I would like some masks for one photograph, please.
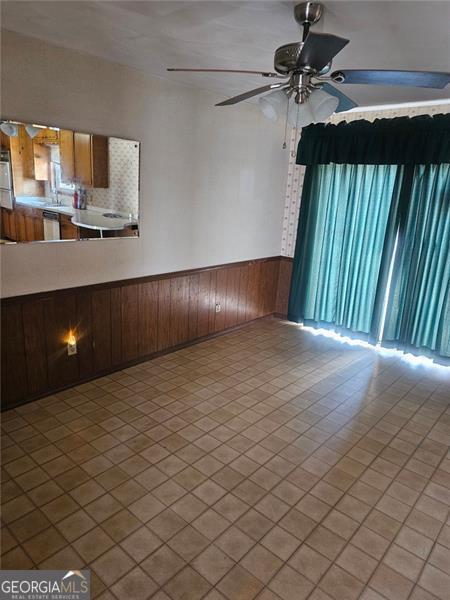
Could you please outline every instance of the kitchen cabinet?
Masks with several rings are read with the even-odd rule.
[[[71,216],[62,214],[60,216],[60,231],[61,239],[66,240],[70,240],[79,239],[80,235],[79,234],[79,228],[71,222]]]
[[[18,128],[18,137],[17,135],[18,146],[16,151],[18,152],[22,163],[22,172],[24,178],[33,179],[35,174],[34,167],[34,154],[33,141],[26,131],[24,126],[20,125]],[[17,138],[11,138],[10,142]]]
[[[14,211],[4,208],[1,209],[2,226],[2,230],[1,234],[3,239],[7,239],[13,241],[17,241],[17,236]]]
[[[17,241],[23,242],[28,241],[27,238],[26,215],[26,210],[19,209],[15,208],[14,212],[16,231]],[[27,230],[30,230],[29,226]]]
[[[100,232],[99,230],[83,227],[79,227],[79,235],[80,239],[92,239],[99,238],[101,237]]]
[[[109,184],[108,138],[104,136],[73,132],[74,179],[83,186],[88,187],[107,188]],[[65,144],[70,144],[70,138]]]
[[[45,189],[43,181],[37,181],[35,178],[35,161],[33,140],[27,134],[25,128],[21,125],[18,129],[18,136],[14,136],[9,138],[11,164],[14,192],[15,196],[45,196]]]
[[[92,174],[91,151],[91,138],[90,134],[74,132],[74,150],[75,172],[75,178],[77,182],[83,186],[88,187],[92,187]]]
[[[44,233],[43,218],[42,211],[37,211],[36,209],[32,209],[34,210],[34,237],[35,241],[43,241],[44,239]]]
[[[10,149],[10,138],[6,134],[1,131],[0,132],[0,149],[3,151],[9,151]]]
[[[34,165],[35,179],[38,181],[49,181],[50,165],[50,151],[49,147],[40,143],[34,143]]]
[[[108,137],[94,134],[91,138],[92,166],[92,177],[93,187],[98,188],[109,188],[109,150]]]
[[[63,130],[61,129],[59,133],[59,141],[61,176],[61,180],[66,183],[73,183],[75,176],[74,151],[74,133],[70,130]]]
[[[33,241],[40,241],[44,239],[42,210],[37,209],[17,204],[14,210],[9,210],[2,207],[2,237],[14,241],[26,242]]]
[[[16,220],[16,228],[18,240],[27,242],[34,241],[39,241],[44,239],[43,224],[43,217],[42,210],[37,209],[22,205],[20,206],[17,205],[14,211]]]
[[[39,130],[39,131],[33,139],[33,142],[39,144],[51,144],[55,145],[59,143],[59,131],[54,129],[47,128],[43,128]]]

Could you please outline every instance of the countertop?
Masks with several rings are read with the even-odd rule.
[[[121,230],[130,225],[138,223],[134,220],[131,220],[124,214],[112,211],[108,209],[91,206],[87,209],[83,210],[75,209],[69,206],[52,203],[51,198],[35,197],[16,197],[16,203],[27,206],[70,216],[72,216],[71,222],[77,226],[97,230]],[[107,214],[111,214],[118,215],[113,217],[105,216]]]

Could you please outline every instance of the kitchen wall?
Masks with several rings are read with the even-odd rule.
[[[291,134],[289,149],[289,162],[285,198],[285,205],[283,219],[281,250],[281,255],[287,257],[294,257],[295,247],[302,190],[305,167],[296,163],[296,153],[300,135],[293,127]],[[426,105],[387,107],[382,107],[371,110],[354,111],[332,115],[328,121],[335,124],[344,121],[348,122],[361,119],[372,121],[383,118],[393,118],[403,116],[411,117],[424,114],[432,115],[437,114],[445,114],[450,112],[450,103],[438,104],[433,103]]]
[[[110,137],[108,141],[109,153],[109,183],[108,188],[93,188],[88,203],[96,207],[101,207],[113,212],[121,212],[127,215],[131,214],[135,219],[139,212],[139,145],[134,141]]]
[[[10,32],[2,32],[2,116],[141,141],[140,238],[81,242],[20,244],[1,248],[2,290],[3,297],[149,275],[263,257],[279,255],[288,157],[281,149],[282,125],[273,125],[262,116],[255,105],[245,103],[237,107],[215,108],[216,95],[156,77],[150,78],[135,70]]]

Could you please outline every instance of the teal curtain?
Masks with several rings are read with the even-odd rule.
[[[440,114],[435,116],[421,115],[412,118],[402,117],[391,119],[378,119],[373,122],[359,120],[348,123],[342,122],[335,125],[322,123],[309,126],[303,129],[297,152],[297,164],[311,165],[337,163],[342,164],[373,164],[420,165],[450,163],[450,114]]]
[[[383,344],[394,346],[415,354],[428,355],[440,362],[450,358],[450,164],[420,165],[414,167],[409,202],[404,214],[400,228],[398,245],[393,272],[392,283],[386,316],[383,339]]]
[[[305,175],[292,277],[288,316],[293,321],[328,328],[417,354],[431,356],[435,361],[450,362],[450,115],[441,115],[377,120],[373,123],[362,121],[312,125],[303,130],[297,153],[297,163],[307,166]]]
[[[403,168],[392,165],[365,165],[331,164],[308,167],[305,176],[288,314],[290,320],[346,332],[368,339],[373,328],[373,316],[377,294],[377,287],[382,261],[391,207],[397,205]]]

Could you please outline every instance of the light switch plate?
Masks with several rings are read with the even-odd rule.
[[[216,303],[215,306],[215,312],[217,313],[221,312],[221,305],[220,303]]]

